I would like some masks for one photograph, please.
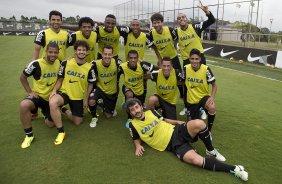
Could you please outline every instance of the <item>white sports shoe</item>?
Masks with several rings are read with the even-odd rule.
[[[118,116],[117,115],[117,113],[116,108],[113,112],[112,117]]]
[[[236,165],[235,169],[233,169],[235,170],[230,172],[232,173],[237,177],[243,180],[243,181],[247,181],[248,179],[248,172],[245,171],[243,166],[239,165]]]
[[[202,120],[206,120],[207,119],[207,115],[204,109],[202,108],[200,108],[200,117]]]
[[[179,115],[184,116],[186,114],[187,110],[188,109],[184,107],[179,113]]]
[[[222,162],[226,161],[225,157],[219,153],[215,148],[214,150],[210,151],[206,150],[206,155],[216,158],[217,160]]]
[[[92,119],[89,125],[90,125],[91,128],[95,128],[97,126],[98,118],[95,117],[93,118]]]

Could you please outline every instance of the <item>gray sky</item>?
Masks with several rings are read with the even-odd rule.
[[[28,16],[28,17],[35,16],[39,18],[43,18],[48,19],[48,14],[50,10],[58,10],[62,12],[64,17],[74,16],[78,15],[83,16],[88,16],[98,21],[103,21],[105,16],[110,13],[114,13],[114,6],[125,2],[129,0],[53,0],[0,0],[0,16],[8,18],[15,15],[18,20],[21,15]],[[262,26],[263,27],[271,28],[272,31],[282,31],[282,17],[280,12],[282,4],[282,0],[262,0],[260,4],[259,14],[257,23],[258,27]],[[233,4],[231,5],[226,5],[224,9],[224,20],[228,20],[232,22],[236,20],[246,22],[248,22],[249,8],[249,3],[240,3],[240,5]],[[162,9],[163,3],[161,3],[161,8],[160,7],[158,2],[165,2],[165,9],[174,9],[173,0],[154,0],[153,6],[155,11]],[[217,0],[202,0],[203,4],[209,5],[210,9],[214,14],[216,16],[217,7],[212,5],[217,4]],[[178,2],[180,2],[180,8],[185,8],[193,6],[192,0],[174,0],[177,2],[176,9],[178,6]],[[139,2],[139,9],[141,12],[141,3],[143,1],[144,7],[143,12],[148,12],[148,0],[139,0],[135,0],[137,10],[137,2]],[[252,23],[256,24],[257,1],[254,0],[255,3]],[[181,11],[185,13],[189,16],[192,16],[192,9]],[[219,18],[221,19],[223,12],[223,8],[219,7]],[[120,6],[119,16],[123,16],[125,13]],[[241,0],[226,0],[225,3],[236,2]],[[199,11],[200,17],[205,17],[203,13]],[[198,10],[195,10],[194,15],[198,16]],[[270,19],[274,19],[271,26]],[[197,5],[199,1],[195,1],[195,5]],[[221,4],[224,0],[219,0]]]

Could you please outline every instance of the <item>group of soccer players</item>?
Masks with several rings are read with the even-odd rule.
[[[62,15],[59,11],[51,11],[49,15],[49,22],[50,28],[39,32],[34,41],[35,45],[32,57],[33,61],[28,64],[21,75],[20,80],[27,93],[27,95],[20,105],[20,117],[26,136],[20,147],[25,148],[30,146],[34,138],[31,122],[40,107],[45,118],[45,124],[49,127],[57,126],[58,134],[54,142],[55,146],[61,144],[66,136],[62,120],[61,113],[65,114],[74,124],[79,125],[83,122],[84,108],[88,109],[92,116],[90,127],[96,127],[98,120],[96,111],[98,105],[102,108],[104,115],[109,118],[117,115],[115,108],[119,91],[119,79],[122,74],[125,80],[121,87],[125,98],[128,119],[125,125],[129,128],[136,147],[136,156],[142,155],[144,150],[141,144],[141,140],[145,142],[150,146],[161,151],[166,150],[172,151],[183,161],[211,170],[231,172],[242,179],[247,180],[247,174],[242,166],[232,166],[221,163],[226,159],[211,145],[211,130],[215,115],[215,104],[214,100],[217,88],[212,71],[206,64],[201,41],[201,32],[215,22],[215,18],[207,7],[202,5],[198,6],[204,11],[208,18],[206,21],[194,24],[189,23],[185,14],[181,13],[177,16],[178,28],[174,29],[163,25],[163,16],[158,13],[153,14],[151,18],[153,29],[147,34],[141,31],[139,20],[132,20],[130,27],[124,26],[117,26],[115,16],[110,14],[106,16],[104,23],[96,23],[89,17],[81,18],[78,25],[78,30],[71,34],[61,29]],[[193,152],[189,142],[193,142],[198,137],[203,141],[207,149],[207,155],[214,157],[216,159],[206,159]],[[187,110],[187,122],[178,121],[176,113],[177,92],[178,90]],[[158,59],[158,66],[144,60],[145,47],[153,48]],[[148,78],[156,83],[156,91],[145,103]],[[119,42],[121,36],[124,40],[125,54],[126,61],[122,62],[119,58]],[[208,113],[208,126],[200,119],[202,109]],[[183,64],[183,71],[174,45],[177,41]],[[72,45],[74,49],[74,55],[68,58],[66,56],[66,49]],[[145,124],[145,114],[142,107],[146,102],[149,114]],[[31,88],[27,79],[29,76],[33,76],[33,87]],[[172,133],[174,128],[181,132],[174,138]],[[164,121],[173,125],[172,127],[160,126]],[[212,90],[210,95],[208,84],[212,84]],[[156,109],[161,109],[162,116],[157,113]],[[38,57],[42,48],[42,58]],[[76,27],[68,27],[69,29],[76,30]],[[177,142],[178,137],[183,142]]]

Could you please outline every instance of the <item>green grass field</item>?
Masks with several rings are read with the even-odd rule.
[[[106,119],[100,115],[98,126],[92,130],[89,126],[91,116],[86,113],[84,123],[78,127],[72,124],[64,117],[64,124],[67,134],[67,138],[61,146],[54,146],[53,142],[57,134],[56,129],[47,128],[43,123],[43,118],[39,118],[33,121],[33,129],[35,140],[30,148],[21,150],[20,145],[25,135],[19,119],[18,110],[20,101],[24,98],[25,93],[19,81],[19,77],[26,64],[30,61],[33,45],[33,37],[6,37],[0,36],[0,57],[1,65],[0,70],[1,78],[0,82],[1,90],[0,131],[0,144],[1,148],[0,157],[0,184],[13,183],[138,183],[142,184],[153,183],[195,183],[212,184],[219,183],[223,184],[244,183],[230,174],[210,172],[181,162],[170,152],[158,152],[145,145],[145,155],[139,158],[134,155],[134,147],[128,131],[124,126],[126,114],[120,105],[123,100],[121,92],[117,105],[118,116],[113,119]],[[249,183],[256,184],[273,184],[281,182],[282,144],[281,138],[282,128],[282,117],[281,113],[282,97],[282,71],[277,69],[273,70],[266,67],[258,67],[254,65],[240,64],[220,60],[210,63],[217,80],[218,90],[216,98],[217,114],[213,130],[214,145],[227,159],[227,163],[244,165],[249,174]],[[276,81],[222,68],[220,67],[230,68],[280,80]],[[194,146],[200,154],[204,154],[205,148],[200,140]],[[146,55],[148,60],[155,60],[153,53],[148,51]],[[149,82],[149,95],[154,91],[154,84]],[[178,111],[184,106],[179,99],[178,104]],[[183,121],[186,117],[179,117]]]

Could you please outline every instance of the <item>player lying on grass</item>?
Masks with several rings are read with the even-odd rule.
[[[160,151],[169,151],[175,153],[178,158],[186,163],[198,166],[208,170],[226,172],[234,174],[237,177],[245,181],[248,181],[248,173],[245,171],[243,166],[237,165],[230,165],[223,163],[226,159],[213,147],[209,132],[204,122],[198,119],[186,122],[182,122],[177,120],[164,119],[155,111],[148,110],[144,113],[142,104],[137,98],[127,99],[126,106],[133,119],[129,124],[129,130],[135,145],[135,156],[142,156],[145,150],[141,144],[141,140],[151,147]],[[215,158],[216,159],[201,156],[194,150],[190,143],[197,141],[199,137],[205,145],[207,155]]]

